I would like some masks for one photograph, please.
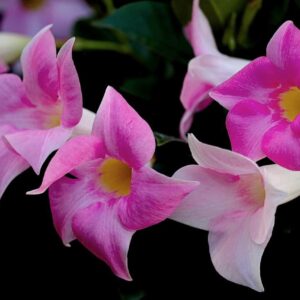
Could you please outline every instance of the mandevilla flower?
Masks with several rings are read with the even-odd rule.
[[[300,32],[291,21],[287,21],[279,28],[270,41],[267,47],[267,56],[258,58],[252,62],[238,73],[212,91],[211,96],[229,110],[226,123],[233,150],[243,154],[253,159],[258,160],[266,156],[275,162],[287,168],[294,170],[300,170],[300,75],[300,52],[299,48]]]
[[[84,0],[1,0],[1,4],[3,9],[2,31],[9,31],[29,35],[33,35],[40,30],[40,29],[48,24],[54,24],[53,30],[56,38],[66,38],[70,35],[73,24],[80,18],[89,16],[91,14],[91,10]]]
[[[237,153],[201,143],[192,134],[188,139],[193,157],[198,164],[186,166],[176,172],[173,177],[180,179],[197,181],[201,184],[182,201],[171,218],[182,223],[209,231],[208,241],[211,258],[215,269],[225,278],[236,283],[247,286],[258,291],[264,291],[260,276],[260,262],[265,248],[272,234],[277,206],[293,199],[300,195],[300,172],[291,171],[276,165],[271,165],[259,167],[250,159]]]
[[[38,175],[42,165],[50,153],[60,147],[73,134],[91,129],[92,113],[85,110],[82,118],[82,98],[79,80],[72,58],[72,49],[74,38],[67,41],[56,57],[56,49],[55,42],[49,26],[39,32],[25,48],[22,54],[21,59],[24,74],[23,81],[17,76],[13,74],[0,74],[0,162],[1,166],[0,187],[0,197],[11,181],[25,169],[31,166]]]
[[[154,153],[155,143],[153,134],[149,126],[127,103],[113,88],[108,87],[96,116],[91,135],[75,137],[60,148],[49,164],[40,189],[28,193],[33,194],[44,192],[50,185],[49,192],[50,202],[55,228],[65,244],[69,244],[72,240],[77,239],[94,254],[108,264],[116,275],[126,280],[131,280],[127,264],[127,254],[132,236],[136,231],[158,223],[167,218],[175,209],[181,200],[199,184],[171,178],[158,173],[152,169],[148,165]],[[66,173],[71,173],[75,178],[63,177]]]
[[[208,93],[213,87],[227,79],[247,64],[247,60],[227,56],[218,51],[210,26],[207,19],[199,7],[200,0],[194,0],[193,4],[192,17],[191,21],[185,28],[185,33],[193,48],[196,57],[190,61],[187,74],[184,81],[180,98],[183,105],[186,110],[182,118],[180,125],[180,133],[182,138],[185,138],[185,135],[191,126],[193,119],[193,114],[197,111],[203,110],[206,107],[211,103]]]

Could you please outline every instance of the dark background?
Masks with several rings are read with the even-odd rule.
[[[218,275],[211,263],[208,250],[207,233],[167,220],[158,225],[138,232],[134,235],[129,252],[129,267],[134,281],[129,283],[115,277],[106,265],[93,256],[77,242],[72,243],[71,249],[64,247],[53,227],[47,195],[25,196],[25,192],[38,186],[42,178],[37,178],[31,170],[19,176],[9,187],[0,202],[0,299],[22,298],[27,297],[41,299],[52,296],[57,298],[64,296],[71,298],[114,300],[203,299],[222,296],[234,299],[271,299],[281,295],[288,299],[296,298],[299,294],[300,247],[298,242],[300,238],[300,204],[299,199],[278,208],[273,236],[265,251],[261,266],[262,278],[266,292],[259,293],[227,281]],[[108,84],[120,90],[127,100],[150,124],[154,131],[178,137],[178,126],[183,110],[179,100],[179,96],[188,61],[192,56],[191,48],[187,48],[185,62],[167,59],[165,55],[155,53],[150,59],[150,63],[156,67],[149,70],[149,64],[123,54],[110,51],[82,51],[74,53],[74,58],[79,74],[84,94],[84,106],[96,112],[105,89]],[[250,27],[248,45],[237,45],[232,48],[222,42],[222,37],[226,28],[214,27],[218,43],[223,52],[237,56],[251,58],[264,54],[266,45],[268,40],[283,20],[290,19],[300,23],[298,1],[265,1]],[[197,115],[192,130],[201,141],[228,148],[229,143],[224,123],[227,112],[214,102],[210,107]],[[172,175],[179,167],[193,162],[186,144],[179,142],[172,142],[157,148],[155,168],[168,175]],[[156,79],[148,82],[137,89],[124,85],[129,78],[144,78]],[[87,22],[76,27],[76,35],[102,35],[103,32],[92,33]],[[181,34],[180,22],[172,15],[176,34]],[[126,1],[115,1],[116,7],[124,5]],[[168,6],[170,1],[155,1],[166,2]]]

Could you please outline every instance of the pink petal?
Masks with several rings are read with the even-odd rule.
[[[286,80],[278,68],[274,66],[272,62],[266,57],[261,57],[256,59],[247,65],[241,70],[226,81],[222,83],[210,92],[210,96],[226,108],[230,109],[239,102],[244,100],[251,99],[263,104],[267,104],[272,98],[272,94],[277,89],[279,90],[282,85]]]
[[[133,169],[132,176],[131,193],[129,197],[122,199],[119,208],[119,215],[123,225],[129,229],[136,230],[145,228],[161,222],[170,216],[174,211],[183,198],[197,187],[199,183],[185,181],[167,177],[148,167],[144,167],[137,171]]]
[[[71,129],[67,129],[62,127],[56,127],[46,130],[26,130],[6,135],[6,138],[15,151],[29,163],[38,175],[44,162],[50,154],[64,144],[66,140],[70,137],[72,133]]]
[[[283,70],[291,83],[296,85],[300,85],[300,70],[299,72],[300,65],[299,61],[300,61],[299,45],[300,41],[300,33],[298,28],[294,26],[293,22],[289,21],[285,21],[276,32],[268,44],[267,49],[267,55],[272,62],[279,68]]]
[[[274,161],[276,163],[288,169],[293,170],[300,170],[300,142],[299,135],[294,133],[291,127],[287,122],[281,122],[266,132],[262,141],[262,148],[267,157]]]
[[[239,176],[219,173],[210,169],[206,169],[196,165],[190,165],[182,168],[176,172],[173,176],[179,179],[200,182],[199,186],[184,199],[179,205],[174,213],[172,214],[171,219],[178,221],[187,225],[206,230],[209,230],[211,225],[215,218],[221,215],[233,215],[241,211],[247,211],[251,205],[247,201],[245,193],[242,196],[242,191],[241,182]]]
[[[229,112],[227,117],[226,124],[233,151],[240,153],[254,160],[262,159],[266,155],[262,150],[261,144],[263,137],[267,130],[273,126],[274,122],[272,119],[271,112],[267,106],[252,100],[244,100],[233,107]]]
[[[21,58],[21,62],[23,70],[23,80],[26,92],[31,102],[37,105],[47,105],[56,102],[58,98],[58,89],[59,85],[57,64],[56,59],[56,47],[54,38],[50,30],[51,26],[47,26],[38,33],[27,45],[24,49]]]
[[[15,131],[12,127],[8,126],[0,126],[0,166],[1,164],[0,173],[0,198],[1,198],[7,187],[15,177],[16,177],[24,171],[29,168],[29,164],[16,153],[10,146],[3,137],[6,134],[11,133]]]
[[[42,184],[38,189],[28,192],[30,195],[43,193],[48,187],[56,181],[61,178],[65,175],[71,172],[71,171],[85,162],[91,160],[104,156],[103,147],[101,142],[98,138],[91,136],[78,136],[66,142],[57,152],[53,158],[50,162],[45,172]]]
[[[82,114],[82,97],[80,84],[76,69],[74,63],[72,59],[72,49],[75,39],[74,37],[66,42],[60,50],[57,57],[57,61],[59,77],[60,88],[59,89],[59,97],[63,104],[62,124],[66,127],[72,127],[78,124],[81,118]]]
[[[227,150],[213,146],[202,143],[199,141],[191,134],[188,138],[190,148],[194,159],[201,167],[213,170],[217,172],[223,173],[227,173],[233,175],[249,174],[253,173],[260,174],[259,169],[255,162],[244,156],[240,154]]]
[[[222,219],[221,223],[217,224],[217,230],[212,229],[212,230],[209,234],[209,245],[211,258],[214,266],[220,275],[231,281],[251,288],[257,291],[261,292],[264,290],[260,276],[260,263],[265,248],[271,236],[272,228],[270,228],[267,238],[263,244],[258,244],[253,241],[250,234],[251,215],[243,213],[235,216],[230,215],[228,219]]]
[[[117,205],[109,203],[96,203],[78,211],[73,218],[72,226],[76,237],[84,246],[100,259],[106,262],[117,276],[125,280],[132,280],[128,269],[127,256],[130,243],[134,231],[132,230],[125,229],[118,218]]]
[[[87,207],[92,204],[97,202],[102,201],[101,196],[94,186],[90,181],[89,178],[73,179],[64,177],[59,180],[55,182],[50,186],[49,190],[49,194],[50,204],[54,225],[64,244],[67,245],[76,238],[74,235],[72,228],[72,219],[74,215],[79,209]]]
[[[107,154],[125,162],[130,166],[134,168],[139,168],[141,167],[151,160],[155,149],[155,140],[150,127],[125,100],[120,94],[111,87],[107,87],[106,91],[98,111],[96,117],[93,129],[93,134],[99,137],[103,141],[107,151]]]
[[[0,75],[2,73],[6,73],[8,70],[9,69],[5,62],[3,62],[0,58]]]
[[[73,132],[73,136],[84,135],[91,135],[94,121],[95,119],[96,114],[94,112],[90,111],[87,109],[83,108],[82,115],[82,116],[79,123],[74,127]]]
[[[190,22],[184,29],[186,36],[193,48],[195,55],[196,56],[204,54],[218,54],[218,52],[215,40],[209,23],[206,17],[203,13],[199,6],[199,0],[194,0],[193,3],[192,13],[192,17]]]

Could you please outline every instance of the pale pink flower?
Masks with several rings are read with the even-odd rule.
[[[213,265],[220,275],[233,282],[247,286],[258,291],[264,291],[260,275],[260,263],[265,248],[270,240],[273,228],[277,206],[293,199],[300,195],[300,172],[287,170],[277,165],[258,167],[255,162],[240,154],[199,142],[192,134],[188,139],[193,157],[198,164],[186,166],[176,172],[173,177],[180,179],[197,181],[201,184],[181,202],[171,218],[175,220],[191,226],[209,231],[208,241],[210,253]]]
[[[126,280],[131,280],[127,264],[127,254],[132,236],[136,231],[158,223],[167,218],[172,213],[183,198],[196,187],[196,183],[170,178],[159,173],[149,167],[149,163],[154,154],[155,142],[153,134],[149,126],[127,103],[113,88],[108,87],[96,116],[91,135],[75,137],[59,149],[47,168],[41,187],[28,194],[35,194],[43,192],[50,186],[49,191],[50,202],[55,228],[65,244],[77,239],[87,248],[99,258],[107,263],[116,275]],[[70,172],[73,178],[64,176]]]
[[[189,62],[188,71],[185,77],[180,97],[182,103],[185,109],[185,111],[180,124],[180,133],[182,138],[185,138],[185,134],[190,128],[193,120],[193,116],[195,112],[202,110],[208,106],[213,101],[209,98],[208,93],[213,87],[227,79],[236,72],[246,65],[249,62],[246,60],[228,56],[223,54],[218,51],[214,37],[211,28],[207,19],[199,7],[200,0],[193,0],[192,18],[190,22],[185,28],[185,34],[193,48],[196,57]]]
[[[22,53],[21,60],[23,71],[23,81],[17,76],[13,74],[0,74],[0,162],[1,166],[0,187],[0,197],[11,180],[31,165],[38,175],[42,165],[50,153],[57,149],[77,131],[88,130],[89,123],[93,117],[93,113],[85,111],[82,119],[82,98],[79,80],[72,58],[72,49],[74,38],[67,41],[56,56],[55,41],[49,26],[39,32],[26,47]]]
[[[287,168],[300,171],[300,54],[299,46],[300,38],[300,32],[291,21],[287,21],[279,28],[270,41],[267,47],[267,55],[256,59],[228,80],[213,90],[210,95],[229,110],[226,123],[233,150],[256,160],[266,157]]]
[[[84,0],[1,0],[1,4],[3,9],[3,19],[1,29],[4,31],[14,32],[32,36],[42,28],[49,24],[54,24],[53,28],[53,32],[56,38],[66,38],[70,36],[73,25],[79,18],[88,17],[91,13],[91,9]]]

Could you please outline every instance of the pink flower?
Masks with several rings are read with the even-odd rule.
[[[235,75],[211,92],[211,96],[229,110],[226,123],[233,150],[243,154],[253,159],[258,160],[266,156],[275,162],[287,168],[294,170],[300,170],[300,117],[300,52],[299,48],[300,32],[291,21],[287,21],[279,28],[270,41],[267,47],[267,57],[259,57]]]
[[[277,165],[271,165],[259,167],[251,160],[237,153],[201,143],[193,136],[189,136],[188,141],[193,156],[198,165],[192,165],[186,166],[176,172],[173,177],[180,179],[197,181],[201,183],[196,189],[183,200],[171,218],[175,220],[191,226],[209,231],[208,239],[211,258],[215,269],[225,278],[236,283],[247,286],[258,291],[264,291],[260,276],[260,262],[265,248],[272,234],[277,206],[293,199],[300,195],[300,172],[290,171]]]
[[[193,114],[197,111],[203,110],[205,108],[213,101],[209,98],[208,93],[213,87],[227,79],[236,72],[246,65],[249,61],[233,57],[230,57],[219,52],[216,45],[209,23],[205,16],[199,7],[200,0],[194,0],[193,4],[192,17],[191,21],[185,28],[185,33],[193,48],[196,57],[189,62],[188,71],[185,77],[180,97],[182,103],[186,111],[183,116],[180,125],[180,133],[182,138],[185,138],[186,132],[190,129],[193,119]]]
[[[1,166],[0,179],[0,197],[10,181],[31,165],[34,171],[38,174],[42,165],[50,153],[59,148],[73,134],[89,129],[89,123],[93,117],[93,113],[85,111],[82,118],[82,98],[79,80],[72,58],[72,49],[74,38],[67,41],[56,58],[56,48],[54,38],[48,26],[39,32],[26,47],[22,53],[21,60],[23,71],[23,81],[17,76],[13,74],[0,74],[0,162]]]
[[[132,236],[136,231],[158,223],[165,219],[172,213],[183,198],[196,187],[197,183],[183,181],[167,177],[154,171],[148,165],[154,153],[155,145],[154,137],[149,126],[127,103],[113,88],[108,87],[96,116],[93,128],[92,135],[76,137],[65,144],[56,154],[47,168],[41,187],[28,194],[35,194],[43,192],[50,186],[49,192],[51,208],[55,227],[65,244],[77,239],[94,254],[108,264],[116,275],[126,280],[131,280],[127,264],[127,254]],[[63,177],[66,173],[71,173],[75,178]]]
[[[48,24],[54,24],[53,30],[54,34],[57,38],[65,38],[70,36],[73,24],[80,18],[89,16],[91,14],[91,10],[84,0],[1,0],[3,8],[4,15],[1,27],[3,31],[9,31],[29,35],[33,35]]]

